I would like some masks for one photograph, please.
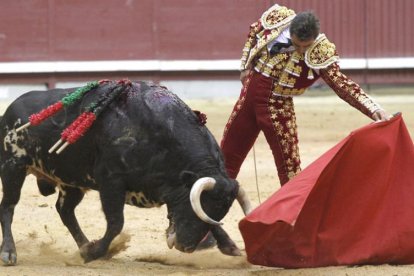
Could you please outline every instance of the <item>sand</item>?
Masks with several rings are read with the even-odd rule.
[[[383,265],[379,266],[331,267],[308,269],[286,269],[255,266],[248,263],[245,256],[231,257],[223,255],[215,248],[190,254],[168,249],[165,239],[165,230],[168,225],[166,208],[140,209],[129,206],[125,206],[125,225],[122,233],[113,244],[117,253],[111,259],[99,260],[86,264],[82,262],[75,243],[68,231],[61,221],[54,207],[57,194],[45,198],[39,194],[34,176],[27,176],[20,201],[16,208],[13,229],[18,255],[18,265],[11,267],[0,266],[0,275],[228,275],[407,275],[414,275],[414,265],[399,266]],[[295,101],[299,129],[300,149],[304,168],[323,153],[348,135],[350,131],[368,124],[370,120],[335,96],[301,97]],[[261,134],[255,146],[255,154],[257,173],[257,185],[253,153],[250,153],[243,166],[238,179],[247,192],[255,207],[280,188],[272,157],[268,146]],[[105,231],[105,223],[97,192],[89,191],[76,211],[80,224],[89,239],[99,239]],[[194,100],[187,103],[194,109],[203,111],[208,117],[207,125],[219,142],[225,124],[236,99],[224,99],[220,100]],[[400,95],[391,96],[387,95],[374,95],[378,102],[391,113],[398,111],[403,112],[403,117],[412,136],[414,135],[414,96]],[[223,220],[225,229],[240,248],[245,249],[237,224],[244,217],[239,205],[234,204],[227,216]]]

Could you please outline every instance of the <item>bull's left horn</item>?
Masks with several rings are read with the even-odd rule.
[[[199,179],[194,183],[194,184],[191,190],[190,195],[190,201],[193,209],[196,215],[202,220],[207,223],[214,225],[222,225],[222,223],[214,220],[207,215],[202,208],[200,199],[201,197],[201,193],[206,190],[212,190],[214,187],[216,183],[215,179],[208,177],[204,177]]]
[[[237,200],[241,207],[245,215],[247,216],[252,210],[251,204],[244,189],[240,186],[239,187],[239,192],[238,190]]]

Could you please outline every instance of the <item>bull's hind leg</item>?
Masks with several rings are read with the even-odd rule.
[[[77,244],[79,248],[89,242],[88,240],[82,231],[79,225],[75,215],[75,211],[76,206],[80,203],[84,196],[84,192],[77,188],[65,186],[66,187],[60,187],[59,197],[56,203],[56,208],[64,225],[67,227]]]
[[[2,229],[3,240],[1,246],[1,250],[0,257],[4,264],[9,265],[15,265],[17,260],[17,254],[13,237],[11,228],[12,220],[13,222],[14,209],[20,198],[21,190],[26,174],[26,170],[25,166],[17,164],[13,162],[5,162],[2,167],[1,173],[1,177],[3,189],[3,197],[0,206],[0,218]]]
[[[89,262],[105,256],[107,254],[109,246],[112,241],[122,230],[124,222],[124,217],[123,213],[125,201],[125,189],[122,182],[120,180],[112,181],[107,180],[100,188],[100,197],[103,211],[106,219],[107,225],[106,231],[103,237],[99,240],[88,243],[81,248],[80,252],[85,262]]]

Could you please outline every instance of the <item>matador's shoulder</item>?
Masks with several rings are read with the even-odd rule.
[[[261,18],[260,19],[262,25],[264,29],[268,29],[269,30],[280,27],[280,26],[284,25],[295,17],[295,13],[293,10],[289,9],[286,7],[275,4],[262,14]]]
[[[335,45],[328,40],[324,34],[320,34],[315,41],[307,50],[305,54],[305,61],[308,66],[313,69],[323,69],[334,63],[339,61],[339,57],[337,54]]]

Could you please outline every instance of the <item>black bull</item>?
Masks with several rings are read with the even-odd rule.
[[[105,256],[112,240],[121,232],[124,221],[123,211],[124,203],[147,208],[166,204],[170,223],[166,233],[168,246],[186,252],[193,252],[204,237],[210,232],[217,241],[218,248],[225,254],[240,255],[238,248],[221,227],[219,221],[225,216],[236,197],[246,213],[250,207],[241,188],[235,180],[230,179],[225,171],[222,155],[215,140],[207,128],[201,124],[198,116],[175,95],[163,87],[143,82],[125,84],[105,83],[92,89],[81,98],[77,104],[69,105],[40,124],[16,131],[19,127],[27,122],[30,115],[34,114],[59,101],[75,89],[58,89],[47,91],[32,91],[21,96],[9,106],[0,122],[0,135],[2,143],[0,152],[1,177],[3,189],[3,196],[0,207],[0,216],[3,238],[1,249],[1,259],[6,264],[16,264],[17,256],[11,228],[15,206],[19,200],[22,186],[27,174],[32,174],[36,176],[40,192],[45,196],[54,193],[56,186],[60,192],[55,206],[62,220],[75,240],[85,261],[90,261]],[[102,207],[107,223],[106,231],[101,239],[90,242],[79,227],[74,210],[81,201],[85,191],[91,189],[99,191]],[[92,106],[101,108],[101,112],[89,130],[77,141],[58,154],[48,152],[63,132],[86,108]],[[119,87],[117,96],[108,101],[113,91]]]

